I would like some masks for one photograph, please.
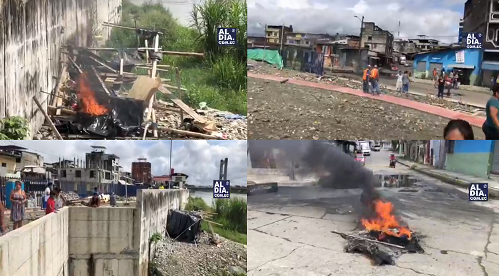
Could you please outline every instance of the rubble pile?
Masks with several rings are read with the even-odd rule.
[[[64,202],[64,205],[68,206],[69,205],[74,205],[80,202],[81,200],[79,196],[79,195],[74,192],[69,192],[61,191],[60,194]]]
[[[183,102],[181,97],[186,89],[181,87],[178,79],[174,85],[168,83],[173,80],[150,77],[151,71],[168,71],[169,65],[156,65],[161,56],[151,55],[152,64],[143,60],[140,51],[135,50],[130,53],[131,58],[119,62],[106,60],[88,49],[67,46],[67,64],[62,67],[57,85],[53,92],[42,92],[50,95],[48,101],[49,103],[47,113],[35,97],[34,100],[45,117],[47,124],[35,135],[34,139],[67,139],[71,140],[80,139],[96,140],[113,139],[197,139],[223,140],[228,139],[246,140],[246,117],[235,114],[210,109],[205,106],[200,110],[196,110]],[[134,73],[136,68],[149,70],[149,75]],[[160,101],[155,97],[159,92],[169,101]],[[179,93],[176,96],[172,91]]]

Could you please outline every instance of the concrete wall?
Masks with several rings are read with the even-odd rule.
[[[7,234],[0,238],[0,275],[5,276],[16,275],[28,276],[49,275],[59,276],[68,275],[68,250],[69,238],[68,234],[69,216],[69,208],[65,207],[56,214],[51,214],[43,217]]]
[[[56,214],[50,214],[7,234],[0,238],[0,276],[69,276],[147,276],[149,257],[154,255],[154,245],[149,252],[149,240],[153,234],[158,233],[165,237],[168,211],[172,208],[177,209],[185,207],[189,194],[189,190],[139,190],[137,197],[137,203],[135,208],[120,207],[116,208],[110,207],[91,208],[87,207],[66,207]]]
[[[493,148],[493,141],[487,140],[483,141],[479,140],[472,140],[468,141],[464,140],[465,141],[455,141],[454,153],[447,153],[446,158],[446,170],[482,177],[487,177],[488,173],[489,175],[491,161]]]
[[[134,248],[140,248],[139,265],[139,273],[134,275],[141,276],[148,276],[148,268],[149,256],[154,256],[155,248],[156,247],[148,242],[153,234],[158,233],[165,237],[166,233],[166,227],[168,212],[171,209],[183,209],[187,203],[189,192],[187,189],[175,190],[165,190],[144,189],[138,190],[136,207],[137,209],[137,217],[135,220],[134,230],[140,232],[137,234],[141,239],[135,239]]]
[[[77,207],[71,207],[69,214],[69,275],[88,276],[107,276],[111,275],[120,276],[134,276],[138,275],[138,248],[134,247],[135,240],[139,238],[134,230],[134,222],[137,211],[135,208],[117,208],[107,207],[99,208]]]
[[[35,133],[43,123],[44,119],[31,98],[35,95],[45,108],[48,94],[39,93],[40,89],[48,93],[54,89],[60,65],[60,59],[61,47],[69,42],[78,46],[91,46],[94,36],[101,36],[105,40],[109,34],[109,28],[100,26],[99,22],[108,21],[118,23],[121,16],[121,0],[27,0],[23,1],[13,0],[0,0],[0,55],[0,118],[12,116],[21,116],[30,120],[31,136]]]

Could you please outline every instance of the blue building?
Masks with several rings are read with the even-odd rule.
[[[467,49],[463,47],[456,47],[454,48],[448,48],[435,51],[417,54],[414,57],[414,76],[417,78],[432,78],[433,68],[441,70],[450,71],[454,69],[460,70],[464,76],[461,79],[461,83],[473,85],[481,85],[481,68],[483,56],[483,49]]]

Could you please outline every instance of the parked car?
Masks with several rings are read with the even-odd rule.
[[[378,151],[378,153],[381,149],[381,145],[379,144],[374,144],[372,147],[372,151]]]

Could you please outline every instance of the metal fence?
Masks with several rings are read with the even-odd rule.
[[[316,74],[322,76],[324,72],[324,54],[315,52],[316,51],[305,49],[286,49],[281,51],[281,55],[283,59],[283,64],[285,68],[293,69]]]

